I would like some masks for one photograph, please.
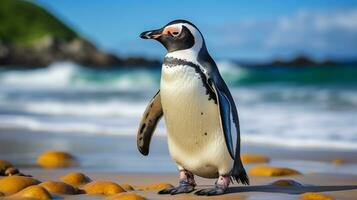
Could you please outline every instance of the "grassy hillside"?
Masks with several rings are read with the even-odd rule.
[[[51,14],[44,9],[33,3],[29,1],[19,0],[0,0],[0,40],[6,43],[10,43],[20,45],[29,45],[34,43],[45,36],[50,35],[56,38],[62,39],[68,41],[78,37],[77,33],[76,33],[63,23]]]

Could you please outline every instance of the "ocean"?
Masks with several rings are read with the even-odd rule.
[[[88,152],[89,147],[78,148],[73,142],[83,140],[83,145],[87,144],[104,154],[108,153],[112,156],[118,151],[125,151],[125,147],[120,147],[114,151],[106,148],[106,143],[115,146],[115,141],[109,139],[96,147],[96,137],[112,138],[117,135],[123,138],[135,138],[140,118],[148,102],[159,88],[160,76],[160,69],[149,69],[141,67],[131,67],[113,70],[95,70],[83,67],[70,62],[62,62],[53,64],[43,69],[15,71],[0,71],[0,139],[3,145],[0,151],[0,156],[9,158],[28,159],[18,152],[24,152],[32,158],[45,148],[50,148]],[[320,67],[275,67],[255,68],[243,67],[229,61],[222,61],[217,63],[220,70],[233,95],[237,105],[240,119],[242,145],[248,144],[299,149],[341,150],[346,151],[357,150],[357,66]],[[160,148],[166,148],[165,139],[165,124],[161,121],[152,140],[163,140],[155,151],[161,152]],[[158,156],[157,161],[163,160],[169,162],[168,154],[164,153],[162,157]],[[135,139],[130,142],[131,147],[135,152]],[[75,141],[60,142],[69,137]],[[52,138],[50,143],[45,144],[46,138]],[[32,145],[26,146],[26,141],[33,141]],[[174,164],[168,164],[166,168],[171,168]],[[126,168],[115,168],[121,170],[130,168],[131,165]],[[20,136],[15,135],[21,132]]]

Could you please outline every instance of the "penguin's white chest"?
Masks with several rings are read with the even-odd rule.
[[[233,161],[229,155],[225,142],[223,133],[221,128],[219,114],[219,108],[213,99],[209,100],[209,96],[206,93],[206,89],[203,85],[202,79],[193,67],[180,65],[176,66],[164,66],[162,70],[161,84],[160,89],[161,101],[164,113],[165,120],[168,132],[168,142],[170,153],[173,158],[180,168],[186,169],[200,176],[208,178],[215,178],[220,175],[229,173],[233,165]]]

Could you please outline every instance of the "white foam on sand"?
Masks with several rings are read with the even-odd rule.
[[[33,102],[27,102],[23,104],[23,110],[29,112],[38,114],[57,115],[87,116],[95,116],[99,117],[103,116],[110,117],[121,116],[134,117],[142,115],[143,111],[145,109],[147,102],[140,102],[134,103],[125,101],[117,100],[113,101],[91,102],[63,102],[55,101]]]

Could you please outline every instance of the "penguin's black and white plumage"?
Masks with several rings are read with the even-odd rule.
[[[148,154],[151,137],[160,118],[164,116],[167,129],[169,150],[171,156],[176,163],[180,172],[180,186],[160,191],[159,194],[175,194],[193,192],[195,185],[194,174],[205,178],[218,178],[214,188],[196,191],[196,195],[211,195],[224,194],[232,178],[236,181],[245,184],[250,184],[240,158],[240,137],[238,113],[230,91],[222,78],[214,61],[208,53],[203,36],[196,26],[185,20],[176,20],[167,24],[161,29],[143,32],[140,36],[145,39],[154,39],[160,42],[168,51],[163,62],[160,89],[150,102],[143,116],[138,133],[137,142],[139,151],[144,155]],[[235,145],[232,137],[234,133],[236,138]]]

